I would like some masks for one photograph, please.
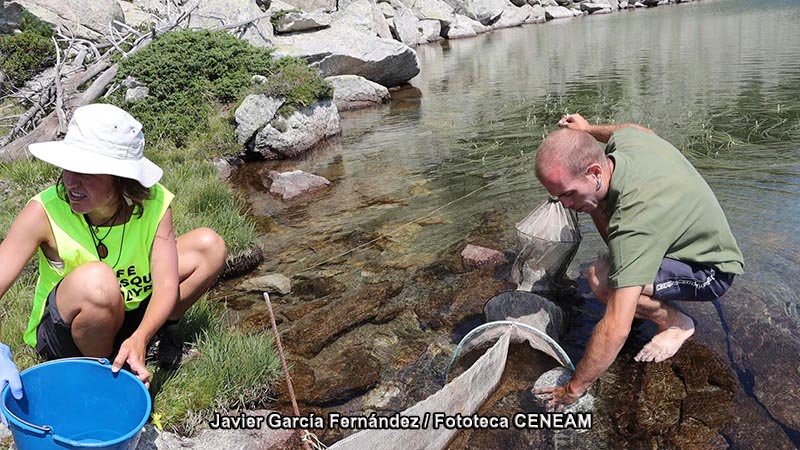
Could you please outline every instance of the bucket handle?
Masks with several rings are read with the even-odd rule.
[[[42,435],[46,435],[52,433],[53,431],[52,427],[48,425],[39,425],[33,424],[19,417],[15,414],[8,408],[3,408],[8,415],[30,428],[34,431],[38,432]],[[74,357],[70,358],[62,358],[62,360],[89,360],[94,361],[102,365],[106,365],[110,364],[108,358],[84,357]]]

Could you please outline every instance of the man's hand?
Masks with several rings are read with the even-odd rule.
[[[13,397],[18,400],[22,399],[23,395],[23,391],[18,368],[13,361],[10,349],[7,345],[0,343],[0,391],[8,384]],[[5,426],[8,427],[8,423],[4,414],[0,414],[0,419]]]
[[[117,355],[112,365],[112,372],[115,373],[119,371],[126,362],[129,365],[131,370],[145,385],[149,390],[149,382],[151,375],[145,365],[145,361],[146,343],[134,333],[134,334],[123,342]]]
[[[570,391],[569,383],[563,386],[557,386],[537,389],[533,393],[543,400],[546,400],[546,408],[550,411],[554,411],[559,412],[563,411],[564,407],[569,405],[578,400],[582,394],[577,394]]]
[[[581,115],[576,113],[577,114],[569,114],[565,115],[559,120],[558,125],[559,127],[572,129],[582,131],[588,132],[590,128],[590,125],[587,120],[582,117]]]

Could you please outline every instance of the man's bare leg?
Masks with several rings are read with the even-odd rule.
[[[659,331],[642,349],[634,358],[638,362],[661,362],[673,356],[680,348],[694,333],[695,329],[693,320],[689,317],[666,303],[652,298],[646,295],[641,295],[638,302],[636,316],[656,323]]]
[[[694,334],[694,323],[691,318],[664,302],[652,298],[653,292],[652,284],[644,287],[643,292],[637,303],[636,317],[653,322],[657,325],[659,333],[633,358],[637,361],[646,362],[661,362],[673,356],[678,351],[685,341]],[[608,298],[608,274],[609,264],[607,256],[601,256],[589,269],[587,278],[594,294],[604,304]]]

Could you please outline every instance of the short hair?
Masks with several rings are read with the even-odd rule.
[[[573,175],[578,175],[583,173],[590,164],[597,163],[607,168],[607,160],[604,152],[597,141],[588,132],[564,128],[560,128],[549,134],[542,142],[538,148],[535,160],[535,171],[537,178],[541,179],[545,170],[559,163]]]
[[[150,188],[144,187],[140,182],[136,180],[112,175],[115,181],[114,187],[118,196],[123,201],[129,200],[133,206],[132,214],[142,217],[144,206],[144,201],[151,197],[151,192]],[[63,171],[59,176],[56,182],[57,192],[65,202],[69,202],[67,190],[63,182]]]

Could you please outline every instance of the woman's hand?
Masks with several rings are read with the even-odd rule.
[[[115,373],[119,371],[126,362],[129,365],[132,373],[138,377],[145,385],[149,390],[149,383],[151,374],[147,369],[145,365],[145,358],[147,342],[135,333],[123,342],[117,355],[112,365],[112,372]]]

